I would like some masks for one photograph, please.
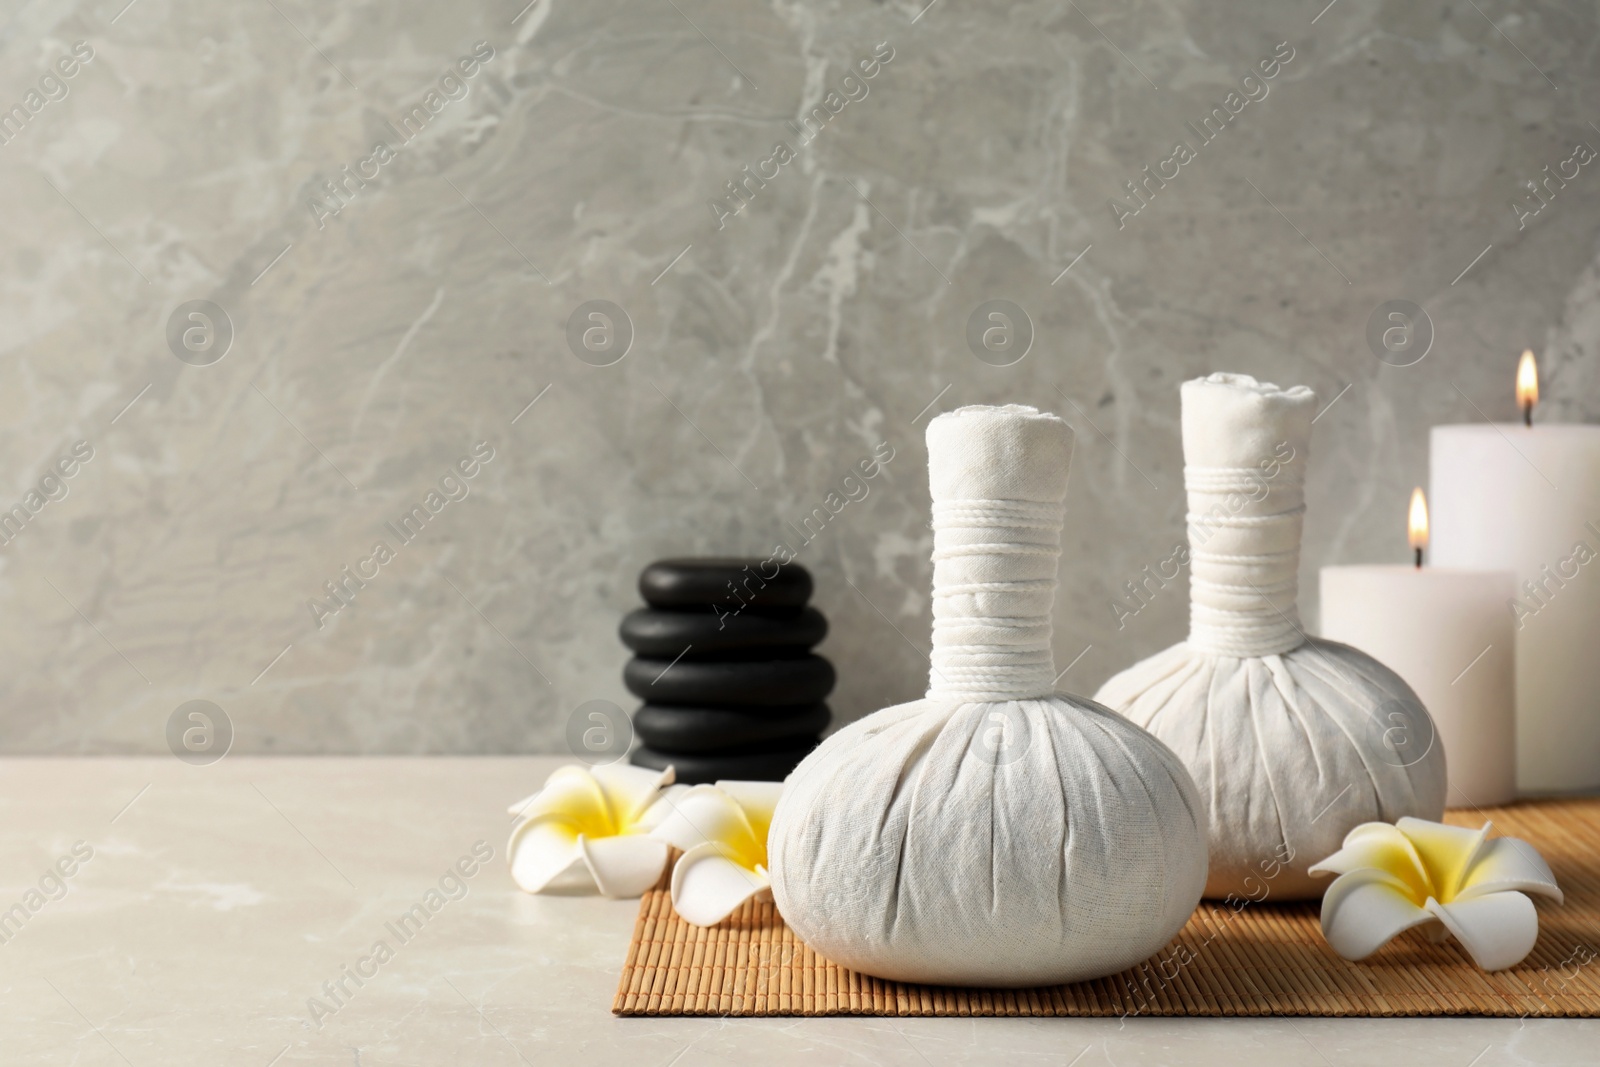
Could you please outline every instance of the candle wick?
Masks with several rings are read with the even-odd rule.
[[[1423,565],[1423,561],[1424,551],[1422,547],[1417,547],[1415,550],[1415,565],[1417,569],[1421,569]]]
[[[1531,428],[1532,422],[1532,415],[1533,405],[1527,402],[1524,406],[1524,421],[1526,426]]]

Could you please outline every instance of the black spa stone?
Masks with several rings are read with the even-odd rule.
[[[675,770],[675,781],[686,784],[702,784],[725,780],[782,781],[815,746],[818,740],[812,738],[798,744],[754,753],[717,755],[661,752],[647,747],[638,748],[631,754],[630,762],[637,766],[661,770],[672,764]]]
[[[626,646],[641,656],[671,660],[683,654],[685,659],[722,658],[757,658],[764,655],[799,655],[820,642],[828,632],[825,618],[813,608],[805,607],[797,613],[767,614],[751,610],[719,616],[710,609],[676,610],[637,609],[623,618],[619,635]]]
[[[828,705],[819,703],[795,708],[777,708],[748,711],[718,708],[677,707],[645,704],[633,714],[634,731],[645,745],[659,751],[710,754],[778,743],[796,743],[805,739],[813,739],[827,727],[831,717]]]
[[[720,612],[730,613],[753,608],[758,610],[797,609],[805,605],[813,592],[812,577],[802,565],[752,558],[684,558],[655,561],[642,570],[638,583],[641,596],[652,607],[664,609],[716,609]]]
[[[836,672],[827,660],[811,654],[795,658],[741,661],[707,661],[659,659],[636,657],[626,663],[622,677],[629,691],[649,703],[697,706],[739,705],[764,708],[816,703],[824,699],[833,688]]]

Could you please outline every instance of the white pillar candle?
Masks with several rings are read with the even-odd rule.
[[[1522,793],[1600,788],[1600,561],[1600,425],[1486,424],[1436,426],[1431,430],[1430,497],[1433,508],[1433,561],[1441,567],[1510,570],[1517,585],[1503,607],[1516,633],[1517,783]]]
[[[1505,605],[1514,590],[1511,573],[1392,565],[1327,566],[1320,571],[1321,636],[1360,649],[1387,665],[1413,688],[1431,716],[1447,760],[1447,807],[1470,807],[1503,804],[1515,797],[1514,645],[1512,619]]]

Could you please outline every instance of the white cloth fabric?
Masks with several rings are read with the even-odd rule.
[[[1191,568],[1190,639],[1130,667],[1107,682],[1095,698],[1152,732],[1181,756],[1205,798],[1212,839],[1206,896],[1283,900],[1319,897],[1328,881],[1308,876],[1306,868],[1338,849],[1348,831],[1361,823],[1410,817],[1439,820],[1447,788],[1444,754],[1423,705],[1402,679],[1373,658],[1346,645],[1304,638],[1295,608],[1305,468],[1317,399],[1303,385],[1284,390],[1243,375],[1215,374],[1181,386]]]
[[[1241,375],[1217,374],[1182,385],[1183,435],[1191,564],[1191,646],[1219,655],[1258,656],[1287,652],[1303,642],[1296,604],[1298,562],[1305,506],[1303,488],[1315,394],[1303,385],[1284,390]]]
[[[1177,934],[1198,902],[1206,871],[1206,830],[1200,797],[1178,758],[1148,734],[1094,703],[1054,692],[1050,619],[1072,440],[1070,428],[1056,416],[1014,406],[963,408],[933,420],[927,432],[934,521],[934,649],[927,697],[870,715],[829,737],[790,776],[771,825],[768,844],[774,899],[787,923],[822,956],[871,975],[923,983],[1023,986],[1087,979],[1114,973],[1148,958]]]

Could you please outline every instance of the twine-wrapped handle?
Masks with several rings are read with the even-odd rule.
[[[1284,389],[1244,375],[1219,373],[1184,383],[1180,391],[1191,568],[1190,645],[1199,652],[1243,658],[1280,654],[1300,646],[1304,641],[1296,606],[1304,505],[1304,476],[1316,401],[1315,393],[1305,385]]]
[[[1051,693],[1055,676],[1050,641],[1066,490],[1073,443],[1072,429],[1060,418],[1027,406],[967,406],[934,418],[927,431],[934,536],[933,647],[928,698],[980,702],[1036,698]]]

